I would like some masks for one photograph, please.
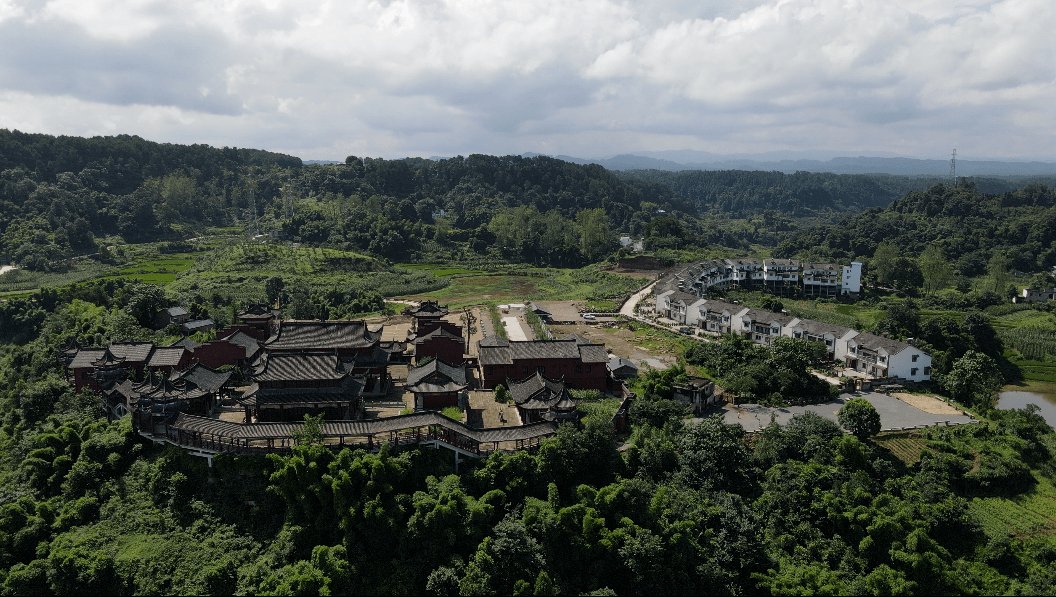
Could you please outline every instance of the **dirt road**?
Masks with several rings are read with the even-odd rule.
[[[634,315],[637,304],[646,296],[651,292],[656,283],[654,282],[647,286],[640,291],[631,296],[620,309],[620,314],[629,317]]]

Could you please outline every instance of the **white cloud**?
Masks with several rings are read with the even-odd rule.
[[[688,148],[727,152],[846,147],[925,153],[976,142],[988,152],[1015,154],[1032,145],[1049,156],[1056,153],[1050,134],[1056,95],[1056,46],[1050,31],[1056,20],[1056,3],[1046,0],[763,0],[628,2],[612,0],[472,0],[312,1],[206,0],[177,4],[147,0],[53,0],[45,2],[0,2],[0,126],[60,134],[131,133],[154,139],[284,149],[309,158],[343,158],[342,152],[386,156],[544,151],[577,155]]]

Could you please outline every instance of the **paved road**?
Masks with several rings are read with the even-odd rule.
[[[842,394],[839,398],[825,403],[801,407],[773,408],[752,404],[728,406],[710,411],[708,414],[722,414],[727,424],[741,424],[748,432],[759,431],[771,423],[771,416],[778,425],[786,425],[793,416],[807,412],[812,412],[836,422],[836,413],[843,404],[853,398],[864,398],[874,405],[880,415],[882,430],[886,431],[910,428],[941,425],[957,425],[977,422],[974,418],[964,415],[936,415],[924,412],[896,398],[882,394],[867,392],[849,394]]]
[[[635,308],[640,301],[651,292],[656,283],[657,282],[653,282],[629,298],[620,309],[620,314],[626,316],[634,316]]]

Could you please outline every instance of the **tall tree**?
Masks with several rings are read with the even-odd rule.
[[[1003,379],[996,363],[990,356],[973,350],[969,350],[955,362],[950,373],[941,378],[940,383],[953,399],[963,402],[972,402],[982,405],[987,405],[991,403],[993,395],[1002,385]]]
[[[935,244],[930,244],[919,258],[919,265],[923,277],[925,293],[929,295],[946,287],[952,276],[952,268],[945,256],[943,250]]]
[[[987,289],[1001,296],[1007,289],[1011,279],[1010,271],[1011,269],[1011,260],[1003,253],[996,251],[989,261],[987,267]]]
[[[882,286],[886,284],[890,284],[895,273],[896,261],[899,256],[898,248],[892,243],[885,241],[878,245],[871,262],[871,267],[875,275],[877,284]]]

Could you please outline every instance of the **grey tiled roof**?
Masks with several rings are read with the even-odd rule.
[[[210,327],[215,325],[214,321],[210,319],[203,319],[201,320],[196,320],[187,322],[182,324],[182,328],[186,330],[195,330]]]
[[[464,364],[457,366],[451,365],[439,359],[435,359],[426,364],[418,367],[409,367],[405,388],[415,393],[431,393],[459,391],[467,387],[467,372]]]
[[[572,400],[562,380],[554,380],[546,377],[537,371],[534,375],[520,381],[507,380],[508,389],[514,402],[522,408],[533,410],[549,408],[564,400]]]
[[[853,337],[853,341],[858,345],[874,350],[882,348],[890,355],[894,355],[911,346],[910,344],[896,340],[863,332]]]
[[[668,298],[669,303],[674,303],[678,301],[683,301],[687,307],[702,298],[697,295],[676,290]]]
[[[174,367],[178,365],[183,357],[186,351],[183,347],[157,347],[153,352],[147,364],[148,367]]]
[[[255,338],[239,330],[224,339],[229,343],[241,346],[246,350],[246,358],[250,359],[254,357],[260,349],[260,342]]]
[[[779,322],[783,327],[797,318],[788,315],[755,309],[748,309],[746,313],[739,315],[743,318],[746,317],[755,322],[768,324],[774,322]]]
[[[169,347],[182,347],[188,350],[192,351],[198,348],[202,345],[189,339],[185,337],[178,340],[169,345]]]
[[[322,430],[324,436],[331,437],[343,436],[347,437],[389,434],[393,431],[432,426],[439,426],[481,443],[502,442],[540,438],[555,435],[557,427],[552,423],[546,422],[527,425],[485,429],[473,429],[434,412],[424,412],[385,418],[353,421],[328,421],[323,423]],[[293,432],[302,428],[303,423],[266,423],[244,424],[185,414],[180,414],[172,426],[180,430],[233,439],[278,439],[291,437]]]
[[[344,348],[363,348],[375,344],[380,338],[380,334],[370,332],[364,320],[343,321],[301,321],[281,321],[277,332],[265,342],[265,347],[271,350],[302,350]]]
[[[237,400],[242,406],[287,405],[301,405],[312,404],[323,405],[339,403],[346,403],[361,395],[366,383],[365,377],[351,375],[341,380],[339,385],[330,387],[318,388],[297,387],[291,388],[262,388],[256,383],[252,384],[242,397]]]
[[[446,306],[441,306],[435,301],[424,301],[416,307],[410,307],[405,311],[412,316],[419,317],[438,317],[447,315],[449,311]]]
[[[112,354],[118,358],[122,358],[129,363],[146,363],[155,346],[152,342],[119,342],[112,344],[108,347]]]
[[[67,366],[72,369],[90,368],[93,367],[93,362],[102,358],[105,352],[105,348],[87,348],[77,350],[72,359]]]
[[[209,393],[213,393],[217,391],[229,380],[232,375],[232,371],[220,372],[199,363],[197,363],[191,367],[179,372],[175,372],[170,375],[170,379],[181,379],[194,385]]]
[[[436,338],[445,337],[460,342],[465,342],[462,336],[455,334],[442,327],[438,327],[428,333],[421,336],[416,337],[413,341],[414,344],[418,345]]]
[[[843,337],[847,332],[854,331],[850,328],[833,324],[824,323],[811,320],[803,319],[796,326],[813,335],[822,335],[829,334],[837,338]]]
[[[264,353],[254,364],[252,376],[255,381],[294,381],[337,380],[346,376],[350,373],[346,365],[342,363],[337,355],[332,353]]]
[[[272,319],[276,316],[274,313],[268,306],[261,304],[255,304],[240,312],[237,316],[240,319],[246,321],[258,321]]]
[[[509,364],[522,360],[551,359],[577,359],[584,363],[605,363],[609,360],[604,345],[592,344],[581,344],[577,337],[569,337],[561,340],[507,341],[496,346],[490,346],[480,342],[479,347],[479,361],[482,365]]]

